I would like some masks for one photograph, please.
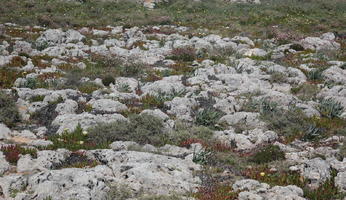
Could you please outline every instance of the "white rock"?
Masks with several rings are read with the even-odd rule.
[[[10,137],[11,131],[5,124],[1,123],[0,124],[0,140],[7,139]]]
[[[7,161],[4,154],[2,154],[4,153],[0,151],[0,177],[6,172],[9,170],[10,170],[10,165]]]
[[[95,112],[107,113],[111,113],[120,112],[124,111],[128,109],[126,105],[121,103],[120,102],[109,99],[101,99],[97,100],[91,100],[87,103],[90,104]]]

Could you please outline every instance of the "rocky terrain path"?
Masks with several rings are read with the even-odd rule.
[[[212,34],[207,29],[202,33],[196,33],[193,28],[169,25],[136,27],[108,26],[101,29],[86,27],[71,29],[50,29],[38,26],[21,26],[7,22],[0,27],[0,199],[30,200],[93,199],[186,199],[221,200],[225,199],[262,200],[345,199],[346,187],[346,39],[330,32],[285,43],[272,39],[260,39],[237,36],[230,38]]]

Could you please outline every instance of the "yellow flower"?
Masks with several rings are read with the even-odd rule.
[[[264,177],[262,176],[265,176],[265,172],[261,172],[260,175],[260,176]]]

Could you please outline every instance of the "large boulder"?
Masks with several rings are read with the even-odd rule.
[[[160,195],[164,195],[178,193],[185,193],[191,191],[195,191],[198,186],[200,179],[194,176],[194,172],[200,169],[200,165],[194,163],[189,159],[183,159],[167,156],[143,152],[125,151],[101,150],[95,150],[91,153],[102,163],[104,163],[111,168],[117,181],[125,184],[134,190],[137,191],[143,190],[149,193]]]

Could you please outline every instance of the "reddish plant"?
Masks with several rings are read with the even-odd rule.
[[[232,187],[229,185],[215,185],[217,186],[209,187],[200,187],[194,197],[200,200],[233,200],[237,199],[238,193],[233,191],[232,192]]]
[[[21,153],[17,145],[11,145],[7,146],[4,146],[0,148],[0,150],[4,153],[6,160],[12,164],[16,164],[19,159],[19,156]]]

